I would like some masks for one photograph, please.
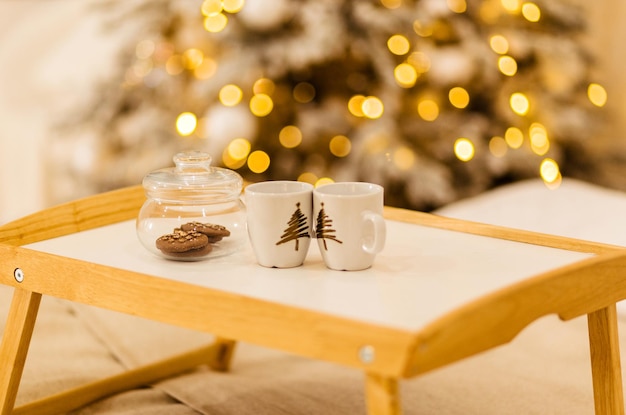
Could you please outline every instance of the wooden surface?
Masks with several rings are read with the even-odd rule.
[[[30,304],[26,308],[15,306],[20,317],[8,325],[0,353],[16,363],[9,369],[20,372],[20,362],[27,352],[22,345],[13,342],[14,337],[27,344],[38,292],[215,334],[225,339],[241,340],[361,369],[366,373],[369,413],[400,414],[396,386],[397,378],[414,376],[510,341],[521,330],[541,316],[555,313],[565,320],[589,313],[592,346],[597,352],[592,358],[597,399],[610,396],[597,404],[599,413],[619,413],[619,407],[623,405],[617,370],[619,363],[614,319],[600,311],[614,306],[614,302],[626,298],[626,255],[620,247],[455,220],[394,208],[385,208],[387,219],[425,227],[483,236],[516,243],[522,252],[536,245],[554,255],[564,254],[565,265],[520,280],[487,293],[433,318],[428,324],[412,329],[394,327],[331,314],[176,280],[154,277],[144,273],[37,251],[19,246],[123,221],[133,219],[144,200],[142,188],[132,187],[63,205],[0,227],[0,283],[16,287],[16,302]],[[566,252],[550,251],[554,249],[596,254],[573,262]],[[5,376],[0,386],[10,391],[15,390],[15,375]],[[12,275],[17,266],[24,270],[24,280],[18,283]],[[376,352],[373,359],[363,359],[362,351],[364,346]],[[10,399],[5,403],[2,415],[9,414]],[[224,357],[232,354],[232,348],[226,348]]]

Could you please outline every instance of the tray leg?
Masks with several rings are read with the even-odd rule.
[[[588,314],[588,325],[592,370],[595,411],[596,415],[624,415],[624,404],[622,384],[620,356],[617,320],[616,304]]]
[[[366,373],[365,387],[367,411],[369,415],[401,415],[401,411],[398,386],[398,379],[386,377],[372,373]]]
[[[37,314],[41,300],[41,294],[28,291],[19,288],[15,288],[0,348],[0,415],[8,415],[12,413],[16,398]]]
[[[236,342],[219,338],[209,345],[185,353],[100,380],[15,408],[11,415],[50,415],[68,412],[108,396],[148,385],[164,379],[190,371],[199,366],[206,364],[216,370],[227,370],[229,365]]]
[[[229,371],[236,344],[236,341],[223,338],[217,337],[213,344],[215,351],[210,357],[209,361],[207,363],[211,369],[222,372]]]

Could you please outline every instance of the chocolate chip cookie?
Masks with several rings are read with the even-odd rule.
[[[190,223],[182,224],[180,230],[188,232],[198,232],[203,234],[207,236],[210,243],[218,242],[224,237],[230,236],[230,232],[226,227],[217,224],[203,223],[195,221]]]
[[[181,229],[175,229],[173,233],[164,235],[160,237],[156,240],[156,247],[168,256],[183,257],[197,257],[206,255],[211,252],[212,247],[207,236],[199,232],[192,231],[188,232]]]

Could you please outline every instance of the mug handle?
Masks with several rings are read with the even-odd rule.
[[[368,221],[372,223],[374,232],[373,235],[373,240],[371,244],[364,242],[362,246],[363,251],[370,254],[376,254],[382,250],[385,244],[386,234],[386,225],[384,219],[381,215],[371,211],[366,211],[362,213],[362,218],[364,222]]]

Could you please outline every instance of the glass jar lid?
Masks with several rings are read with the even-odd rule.
[[[235,199],[240,195],[243,182],[242,176],[230,169],[211,166],[212,157],[207,153],[198,151],[177,153],[173,158],[175,166],[154,171],[145,176],[142,183],[148,197],[161,200],[200,203],[216,203]]]

